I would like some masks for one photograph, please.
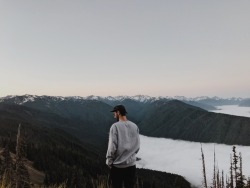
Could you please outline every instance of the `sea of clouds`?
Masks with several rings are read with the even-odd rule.
[[[193,186],[198,187],[202,187],[202,171],[201,148],[201,144],[205,157],[205,161],[208,185],[210,185],[212,181],[213,174],[214,156],[214,149],[216,153],[216,163],[221,173],[222,169],[226,175],[229,176],[230,160],[230,154],[232,154],[232,145],[217,144],[211,143],[202,143],[177,140],[161,138],[154,138],[140,135],[141,143],[141,148],[137,156],[142,159],[137,163],[137,168],[143,168],[167,172],[181,175],[189,181]],[[250,117],[250,107],[241,107],[234,105],[226,106],[219,106],[219,110],[213,111],[215,112],[228,114],[241,116],[245,116]],[[237,153],[241,152],[243,160],[243,173],[246,177],[250,177],[250,146],[241,146],[235,145]]]

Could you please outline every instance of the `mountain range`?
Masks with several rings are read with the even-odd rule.
[[[115,97],[100,97],[96,96],[82,97],[62,97],[42,96],[25,95],[21,96],[8,96],[0,99],[0,104],[9,104],[27,107],[38,111],[44,113],[43,118],[52,118],[44,121],[48,122],[48,127],[54,127],[59,128],[69,133],[88,144],[98,146],[101,151],[105,151],[104,146],[107,142],[107,136],[110,126],[114,121],[110,111],[115,104],[124,104],[129,112],[128,118],[137,123],[140,129],[141,134],[157,137],[161,137],[201,142],[209,142],[229,144],[233,144],[250,145],[250,138],[248,134],[250,127],[250,118],[208,112],[207,109],[216,108],[216,105],[226,104],[230,105],[237,103],[239,105],[249,100],[237,98],[226,99],[202,97],[190,100],[183,97],[179,97],[182,101],[170,98],[157,98],[140,95],[132,97],[123,96]]]
[[[129,99],[145,103],[149,102],[153,102],[157,100],[173,100],[175,99],[180,101],[195,102],[217,106],[222,105],[233,105],[233,104],[237,105],[246,100],[250,100],[250,98],[243,98],[237,97],[239,98],[233,97],[229,98],[211,97],[204,96],[198,97],[189,98],[184,96],[176,96],[172,97],[166,96],[153,97],[145,95],[125,96],[106,96],[108,97],[96,96],[92,95],[84,97],[76,96],[65,97],[59,96],[48,96],[44,95],[42,96],[30,95],[26,94],[26,95],[19,96],[15,95],[10,95],[5,97],[1,97],[0,100],[1,101],[11,100],[18,104],[20,104],[25,103],[29,101],[33,101],[39,98],[41,99],[44,98],[50,98],[56,100],[97,100],[102,101],[106,103],[111,103],[117,101],[122,101],[126,99]]]

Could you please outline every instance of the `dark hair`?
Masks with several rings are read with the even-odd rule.
[[[123,110],[118,110],[122,116],[126,116],[127,112]]]

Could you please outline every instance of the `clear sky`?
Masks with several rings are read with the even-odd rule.
[[[124,1],[110,0],[43,0],[39,1],[29,0],[0,0],[0,96],[29,94],[40,95],[67,96],[80,96],[97,95],[101,96],[134,95],[140,94],[154,96],[185,96],[189,97],[204,96],[235,97],[250,97],[250,0],[244,0],[158,0],[128,0]]]

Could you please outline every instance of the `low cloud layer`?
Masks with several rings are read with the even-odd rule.
[[[222,106],[217,106],[218,110],[211,111],[211,112],[220,113],[228,114],[232,115],[241,116],[250,117],[250,107],[242,107],[235,105],[224,105]]]
[[[188,180],[191,184],[201,188],[202,180],[202,172],[201,149],[201,143],[176,140],[161,138],[157,138],[147,137],[142,135],[140,136],[141,142],[141,148],[137,156],[143,159],[137,163],[137,168],[143,168],[150,169],[172,173],[178,174],[182,176]],[[208,185],[209,184],[210,186],[213,174],[214,148],[216,153],[216,165],[218,165],[220,172],[223,170],[225,174],[229,175],[230,161],[230,155],[232,152],[232,145],[217,144],[211,143],[202,143],[203,153],[204,151],[205,159]],[[248,160],[250,157],[250,146],[236,146],[237,153],[241,152],[243,159],[243,173],[246,177],[250,176],[250,161]],[[235,110],[231,109],[231,111],[237,112],[237,106],[234,106]],[[250,108],[245,108],[249,113]],[[223,113],[223,111],[221,110],[218,112]]]

